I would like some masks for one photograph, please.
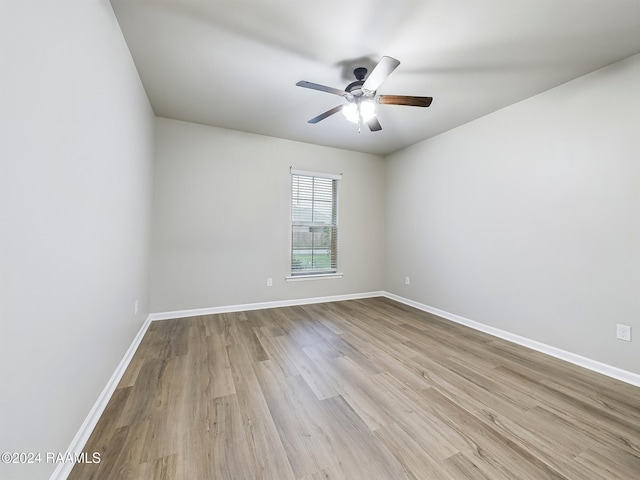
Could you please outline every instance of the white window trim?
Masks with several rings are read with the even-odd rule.
[[[284,278],[288,282],[304,281],[313,280],[321,280],[342,278],[344,273],[338,272],[334,273],[320,274],[304,274],[292,276],[290,275]]]
[[[285,277],[286,282],[291,282],[315,280],[338,279],[343,277],[343,273],[338,271],[337,272],[300,274],[294,275],[290,274]],[[296,169],[290,166],[290,175],[311,176],[331,179],[336,180],[342,180],[343,174],[336,174]],[[289,221],[291,225],[291,218],[292,214],[291,209],[291,204],[290,202]],[[291,253],[292,246],[290,242],[289,249],[289,256]]]
[[[292,167],[290,167],[290,171],[291,175],[309,176],[316,177],[326,178],[336,180],[342,180],[343,174],[336,174],[324,173],[295,169]]]

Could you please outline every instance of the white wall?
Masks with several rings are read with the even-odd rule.
[[[44,453],[65,451],[147,316],[150,199],[154,117],[108,0],[26,1],[1,0],[0,5],[0,269],[0,452],[42,452],[41,465],[0,465],[0,479],[46,479],[57,465],[45,463]],[[140,300],[140,313],[134,316],[134,300]]]
[[[394,154],[387,159],[386,248],[386,290],[409,299],[629,371],[640,372],[640,54]],[[632,343],[615,340],[616,322],[632,326],[634,338]],[[411,277],[411,285],[404,285],[405,276]]]
[[[154,206],[152,234],[151,311],[160,312],[322,296],[358,293],[381,290],[383,283],[384,187],[382,158],[376,156],[159,118],[156,127],[156,158],[154,172]],[[344,174],[339,187],[339,269],[345,276],[340,279],[286,282],[285,278],[290,272],[290,166],[305,170]],[[266,287],[267,277],[273,277],[273,287]]]

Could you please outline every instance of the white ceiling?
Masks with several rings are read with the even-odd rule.
[[[158,116],[317,144],[384,155],[465,123],[631,55],[640,52],[640,0],[161,0],[110,0],[156,115]],[[307,120],[343,102],[342,97],[294,86],[301,79],[342,89],[354,79],[351,72],[360,59],[369,59],[369,67],[385,54],[401,60],[401,64],[377,91],[381,94],[434,96],[431,108],[378,105],[378,117],[384,130],[377,132],[361,131],[338,113],[313,126]],[[594,99],[594,114],[605,99]]]

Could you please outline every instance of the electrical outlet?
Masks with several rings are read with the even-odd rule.
[[[631,327],[627,325],[619,324],[617,324],[616,329],[616,338],[622,340],[631,342]]]
[[[405,285],[410,285],[410,277],[406,276],[405,279]]]
[[[267,286],[269,287],[273,286],[273,280],[270,276],[268,279],[267,277]]]
[[[138,314],[139,308],[139,302],[137,299],[134,304],[134,314]]]

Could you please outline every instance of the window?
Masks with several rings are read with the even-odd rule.
[[[337,274],[338,236],[337,211],[337,198],[338,182],[342,175],[334,175],[300,171],[292,169],[291,248],[291,277],[328,274]]]

